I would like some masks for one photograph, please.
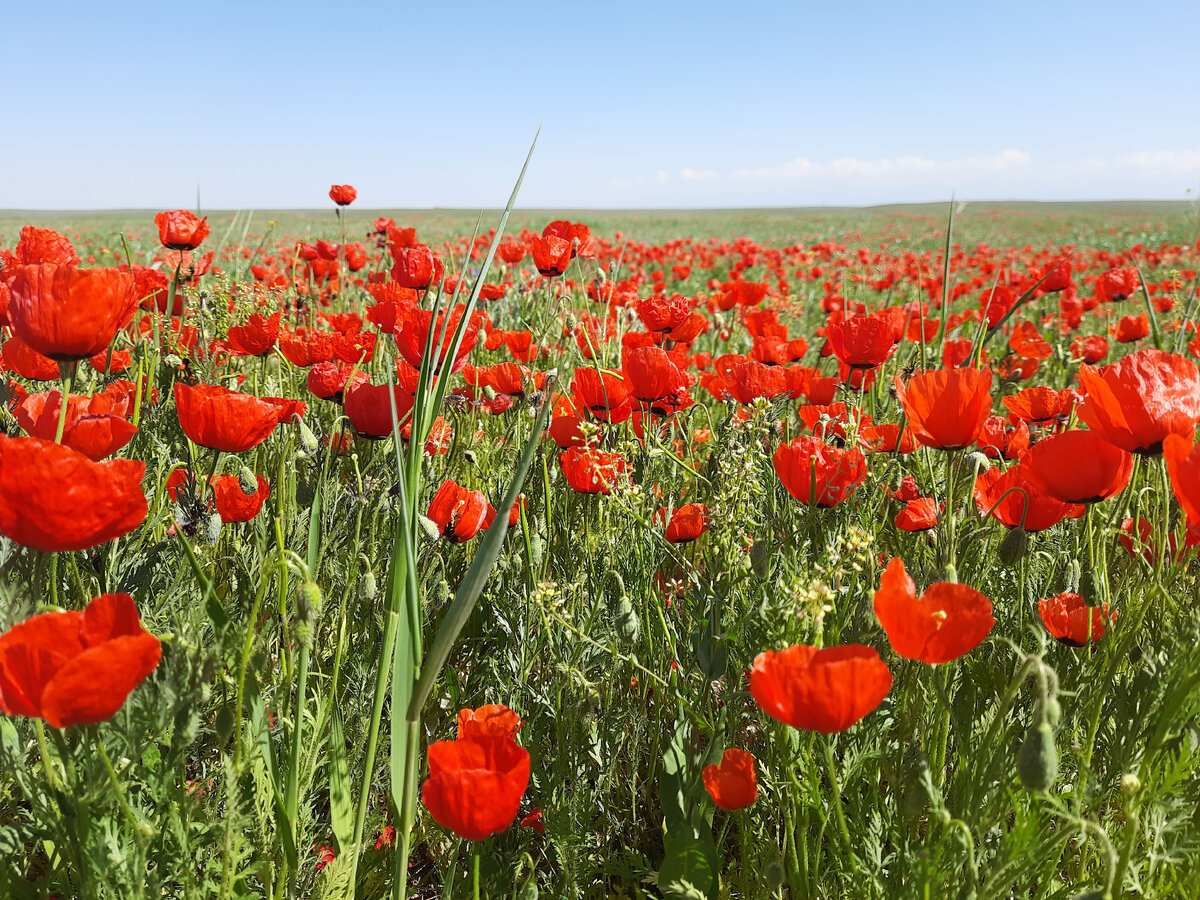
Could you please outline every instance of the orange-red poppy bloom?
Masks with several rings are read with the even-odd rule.
[[[985,421],[984,426],[977,441],[978,446],[985,456],[994,459],[1015,459],[1030,446],[1030,438],[1029,427],[1024,420],[1018,419],[1015,425],[1010,425],[1003,416],[989,416]]]
[[[868,370],[877,367],[893,355],[897,347],[895,330],[889,321],[879,316],[869,315],[855,315],[839,323],[825,326],[825,335],[834,356],[842,363],[856,370]]]
[[[167,249],[178,251],[196,249],[211,232],[206,217],[202,219],[187,210],[163,211],[155,215],[154,220],[159,232],[160,242]]]
[[[422,801],[436,822],[465,840],[479,841],[509,828],[518,812],[530,776],[530,755],[508,735],[477,734],[473,736],[434,743],[428,747],[429,776],[422,789]]]
[[[1039,613],[1048,631],[1059,641],[1069,646],[1081,647],[1100,639],[1106,632],[1106,616],[1109,621],[1116,620],[1116,612],[1108,613],[1108,605],[1104,604],[1100,607],[1089,607],[1085,599],[1077,593],[1063,593],[1053,597],[1038,600]]]
[[[707,506],[699,503],[689,503],[675,509],[668,522],[666,508],[659,509],[656,518],[659,522],[666,521],[665,540],[674,543],[687,543],[698,539],[705,531],[709,523],[709,515]]]
[[[137,528],[147,516],[148,505],[140,486],[146,467],[142,461],[120,459],[97,463],[76,450],[37,438],[0,438],[0,532],[21,545],[49,552],[85,550],[110,541]]]
[[[533,262],[541,275],[548,277],[562,276],[575,254],[572,242],[555,235],[544,237],[533,235],[530,240]]]
[[[595,494],[610,494],[612,489],[625,474],[627,467],[625,458],[617,453],[608,453],[576,447],[568,449],[559,455],[560,465],[570,487],[577,492]]]
[[[1146,313],[1123,316],[1113,325],[1108,330],[1118,343],[1131,343],[1146,337],[1150,333],[1149,319]]]
[[[279,423],[279,409],[274,404],[263,401],[253,396],[214,385],[187,385],[181,382],[174,384],[174,396],[178,418],[185,435],[197,445],[220,451],[239,453],[257,446],[271,434]]]
[[[357,197],[357,191],[353,186],[347,184],[343,185],[331,185],[329,192],[329,197],[337,206],[347,206],[353,203]]]
[[[280,313],[277,312],[268,317],[256,312],[250,315],[244,325],[229,327],[227,335],[227,343],[237,355],[262,357],[268,355],[278,340],[280,329]]]
[[[133,275],[114,268],[79,269],[74,267],[50,264],[18,266],[9,284],[12,297],[9,306],[9,317],[14,334],[43,356],[60,361],[79,361],[106,349],[116,333],[130,321],[138,306]]]
[[[779,446],[773,456],[773,464],[778,477],[790,494],[800,501],[824,507],[833,507],[851,495],[867,475],[867,464],[864,455],[856,448],[840,449],[832,447],[815,437],[799,437]]]
[[[1133,458],[1130,453],[1106,441],[1093,431],[1071,430],[1047,437],[1035,444],[1022,460],[1022,465],[1035,485],[1044,492],[1064,503],[1090,504],[1100,502],[1113,496],[1124,488],[1132,475]]]
[[[1041,424],[1066,421],[1080,396],[1072,389],[1056,390],[1050,387],[1038,385],[1024,389],[1011,396],[1004,397],[1001,402],[1011,415],[1031,424]]]
[[[6,714],[41,718],[55,728],[98,724],[112,717],[134,689],[156,668],[161,656],[161,642],[142,627],[136,607],[129,594],[105,594],[91,600],[83,611],[49,612],[33,616],[0,636],[0,710]]]
[[[991,369],[945,368],[917,373],[906,384],[897,376],[894,380],[897,393],[918,443],[932,448],[953,449],[965,447],[976,442],[991,411],[992,400],[990,392],[993,375]]]
[[[127,445],[138,429],[124,417],[128,406],[124,398],[102,393],[93,397],[69,396],[67,417],[61,443],[82,453],[94,461],[102,460]],[[61,391],[28,395],[15,410],[17,420],[29,435],[47,440],[55,440],[61,407]]]
[[[223,475],[215,477],[212,483],[214,503],[223,523],[234,523],[250,521],[255,518],[268,498],[270,493],[268,482],[261,475],[255,475],[256,489],[250,494],[245,493],[241,477],[230,475]]]
[[[814,646],[796,645],[780,651],[765,651],[756,658],[750,676],[750,692],[759,707],[770,716],[795,728],[830,733],[845,731],[879,706],[890,690],[893,680],[889,669],[873,648],[861,645],[846,645],[820,649]]]
[[[1164,441],[1163,453],[1172,489],[1191,527],[1200,526],[1200,448],[1193,445],[1191,441],[1177,435],[1168,435]]]
[[[1003,472],[996,467],[980,472],[976,480],[973,494],[980,513],[989,514],[1007,528],[1023,527],[1027,532],[1038,532],[1052,527],[1067,517],[1078,518],[1084,514],[1086,508],[1079,504],[1065,503],[1047,494],[1033,483],[1026,465],[1018,464]]]
[[[424,290],[441,280],[444,270],[442,262],[434,254],[431,248],[422,243],[411,247],[399,247],[392,250],[394,264],[391,273],[392,279],[402,287],[417,290]]]
[[[500,704],[489,704],[475,709],[461,709],[457,717],[458,730],[457,737],[460,739],[478,736],[506,736],[515,738],[523,723],[518,714],[506,705]]]
[[[393,421],[403,426],[409,417],[414,403],[414,397],[402,385],[373,385],[363,381],[345,392],[344,409],[358,435],[372,439],[381,439],[393,435]],[[394,397],[395,419],[392,411]]]
[[[1086,395],[1078,410],[1079,419],[1106,441],[1130,452],[1153,456],[1161,452],[1164,438],[1170,433],[1191,439],[1200,420],[1200,371],[1195,363],[1183,355],[1167,353],[1153,348],[1147,348],[1124,357],[1114,364],[1095,369],[1085,365],[1081,368],[1080,379]]]
[[[905,508],[895,517],[894,523],[898,529],[910,532],[926,531],[936,527],[938,520],[938,504],[932,498],[924,497],[920,497],[907,501]]]
[[[880,588],[874,594],[874,611],[893,648],[900,656],[931,664],[946,663],[959,658],[979,645],[986,637],[995,623],[990,600],[982,593],[964,584],[941,582],[933,583],[918,599],[913,579],[907,574],[902,558],[892,558],[882,576]]]
[[[1133,267],[1109,268],[1096,279],[1096,290],[1099,297],[1104,301],[1115,302],[1126,299],[1136,291],[1140,284],[1137,269]]]
[[[488,500],[482,492],[464,488],[448,478],[440,485],[431,502],[425,515],[438,526],[439,534],[451,543],[461,543],[473,538],[484,528],[490,507]]]
[[[702,772],[703,785],[717,807],[727,811],[732,811],[744,808],[753,804],[757,798],[758,791],[754,756],[747,751],[737,748],[727,748],[719,765],[707,765]]]

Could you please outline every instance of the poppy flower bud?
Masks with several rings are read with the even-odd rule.
[[[293,637],[296,643],[305,648],[311,648],[314,628],[318,617],[322,600],[320,589],[313,580],[306,580],[302,585],[297,595],[296,618],[293,628]]]
[[[1019,526],[1008,531],[997,548],[997,555],[1002,563],[1007,567],[1011,567],[1017,564],[1026,554],[1028,547],[1027,532]]]
[[[297,421],[300,444],[303,452],[307,455],[315,454],[318,450],[320,445],[317,437],[302,419]]]
[[[1067,564],[1064,570],[1062,583],[1063,587],[1062,593],[1078,593],[1079,591],[1081,576],[1081,562],[1077,559],[1071,559]]]
[[[1017,768],[1021,783],[1028,791],[1046,791],[1053,785],[1058,773],[1058,756],[1052,728],[1045,720],[1034,723],[1018,751]]]
[[[751,568],[755,575],[761,578],[765,578],[769,575],[771,547],[768,539],[762,538],[754,542],[750,552],[750,558]]]
[[[991,462],[985,454],[979,451],[973,451],[966,456],[966,461],[968,466],[977,473],[989,470],[991,467]]]
[[[168,368],[173,369],[177,369],[183,365],[183,359],[176,354],[170,353],[163,357],[163,364]]]
[[[418,513],[418,522],[425,536],[430,540],[435,542],[440,538],[441,534],[439,526],[431,519]]]
[[[365,602],[372,602],[378,595],[378,591],[376,575],[372,569],[368,568],[364,574],[360,583],[359,590],[360,599]]]
[[[242,466],[239,473],[239,485],[243,494],[250,496],[257,494],[259,487],[255,473],[245,466]]]
[[[635,644],[640,634],[640,620],[633,609],[632,603],[627,596],[622,596],[618,604],[617,621],[617,631],[623,642],[630,645]]]

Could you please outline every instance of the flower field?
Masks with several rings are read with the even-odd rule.
[[[380,214],[349,185],[333,185],[320,213],[76,214],[0,220],[0,890],[2,898],[922,898],[1200,898],[1200,503],[1199,220],[1185,205],[662,214],[452,213]]]

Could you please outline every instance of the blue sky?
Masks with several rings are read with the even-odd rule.
[[[353,183],[366,208],[503,205],[538,124],[544,127],[520,205],[553,208],[831,205],[960,199],[1186,199],[1200,189],[1200,58],[1195,49],[1200,16],[1197,0],[1153,0],[1143,3],[659,3],[246,3],[13,3],[4,8],[3,100],[0,104],[0,208],[192,207],[198,186],[204,208],[322,207],[330,183]]]

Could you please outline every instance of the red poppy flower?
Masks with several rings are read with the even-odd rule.
[[[313,364],[306,378],[306,384],[310,392],[316,397],[338,403],[342,403],[347,392],[369,382],[369,376],[367,372],[345,364],[326,361]],[[354,380],[350,380],[352,371]]]
[[[251,314],[244,325],[229,327],[227,335],[227,343],[237,355],[262,357],[268,355],[279,338],[280,312],[275,312],[269,318],[260,313]]]
[[[0,358],[6,370],[10,370],[27,379],[48,382],[61,380],[61,373],[57,362],[39,353],[18,337],[14,335],[5,341],[0,352]]]
[[[364,381],[345,392],[344,409],[358,435],[372,439],[381,439],[392,436],[394,421],[403,426],[414,406],[414,397],[400,385],[373,385]],[[392,410],[393,396],[396,411],[394,420]]]
[[[1131,343],[1146,337],[1150,332],[1148,314],[1122,316],[1116,323],[1109,328],[1109,332],[1118,343]]]
[[[755,760],[752,754],[739,748],[727,748],[724,752],[720,765],[707,765],[702,772],[703,785],[716,806],[723,810],[732,811],[744,808],[753,804],[757,798],[757,779],[755,769]]]
[[[860,645],[846,645],[819,649],[815,646],[795,645],[780,651],[765,651],[756,657],[750,677],[750,692],[760,709],[779,721],[799,729],[831,733],[845,731],[879,706],[890,690],[893,680],[890,671],[873,648]]]
[[[127,406],[123,398],[115,398],[109,394],[99,394],[94,397],[71,396],[68,401],[67,419],[61,443],[84,454],[94,461],[102,460],[128,444],[138,429],[124,417]],[[14,411],[18,422],[32,436],[53,441],[56,436],[61,404],[61,392],[28,395]]]
[[[878,425],[863,425],[858,431],[858,445],[870,453],[889,453],[908,454],[915,451],[915,443],[911,430],[906,428],[901,432],[900,424],[888,423],[882,423]]]
[[[178,418],[185,435],[197,445],[220,451],[239,453],[257,446],[271,434],[279,423],[279,408],[253,396],[214,385],[190,386],[177,381],[174,386],[174,396]]]
[[[683,324],[690,317],[692,309],[686,298],[678,295],[670,298],[658,295],[645,298],[638,298],[636,305],[637,313],[647,331],[663,333],[669,332]]]
[[[540,807],[534,807],[526,816],[521,819],[520,824],[523,827],[528,827],[540,835],[545,835],[545,827],[542,820],[544,816]]]
[[[832,352],[838,360],[852,369],[865,370],[877,367],[893,355],[897,347],[895,331],[891,323],[880,316],[855,315],[840,323],[825,326],[825,334]]]
[[[892,558],[882,577],[880,587],[874,596],[874,610],[893,648],[900,656],[932,664],[951,662],[977,647],[986,637],[995,623],[990,600],[980,592],[966,585],[946,582],[933,583],[918,599],[913,581],[907,573],[902,558]]]
[[[357,198],[357,191],[353,186],[346,184],[344,185],[331,185],[329,192],[329,197],[339,207],[351,205]]]
[[[256,490],[250,494],[245,493],[240,476],[222,475],[215,478],[212,483],[215,505],[223,523],[234,523],[250,521],[255,518],[268,498],[270,493],[268,482],[261,476],[255,474]]]
[[[1030,436],[1028,426],[1024,420],[1018,419],[1016,425],[1011,425],[1001,416],[991,416],[986,419],[977,443],[980,449],[989,459],[1015,459],[1030,446]]]
[[[579,367],[575,369],[571,385],[571,389],[576,398],[578,406],[585,408],[598,420],[618,423],[628,418],[632,411],[629,402],[629,389],[625,379],[616,373],[590,368]]]
[[[1074,360],[1089,364],[1099,363],[1108,353],[1108,341],[1101,335],[1077,336],[1071,343],[1071,355]]]
[[[461,709],[457,717],[458,730],[457,737],[461,739],[479,736],[505,736],[515,738],[523,723],[518,714],[504,704],[490,704],[474,709]]]
[[[1116,612],[1108,613],[1108,605],[1104,604],[1100,607],[1089,607],[1083,597],[1075,593],[1063,593],[1054,597],[1038,600],[1039,612],[1046,628],[1057,640],[1069,646],[1081,647],[1100,639],[1106,632],[1106,615],[1110,622],[1116,620]]]
[[[1004,397],[1001,402],[1011,415],[1031,424],[1041,424],[1066,421],[1080,396],[1072,389],[1056,390],[1047,386],[1034,386],[1022,390],[1012,396]]]
[[[202,219],[187,210],[163,211],[155,215],[154,220],[159,232],[160,242],[167,249],[179,251],[196,249],[211,232],[206,217]]]
[[[1191,439],[1200,420],[1200,372],[1194,362],[1184,356],[1147,348],[1124,357],[1114,364],[1095,369],[1085,365],[1081,368],[1080,379],[1086,395],[1078,410],[1079,419],[1105,440],[1125,450],[1143,455],[1154,455],[1161,452],[1164,438],[1170,433]]]
[[[1035,444],[1021,462],[1033,483],[1046,493],[1062,502],[1088,504],[1100,502],[1113,496],[1123,489],[1131,477],[1133,466],[1132,455],[1106,441],[1093,431],[1071,430],[1047,437]]]
[[[506,830],[515,818],[529,780],[530,754],[509,736],[478,735],[473,737],[434,743],[428,747],[429,777],[422,789],[422,800],[435,821],[466,840],[478,841]]]
[[[1053,352],[1050,344],[1042,338],[1035,324],[1027,320],[1022,320],[1015,325],[1009,342],[1009,347],[1017,356],[1027,360],[1042,360],[1050,358]]]
[[[570,448],[559,455],[560,465],[570,487],[577,492],[593,494],[609,494],[620,478],[624,476],[627,466],[626,460],[620,454],[603,452],[581,448]]]
[[[442,483],[432,499],[426,516],[437,525],[441,536],[451,543],[460,543],[471,539],[484,529],[489,510],[488,500],[482,492],[467,489],[448,479]]]
[[[434,340],[434,350],[437,355],[435,371],[440,371],[451,348],[454,334],[466,308],[459,304],[451,311],[449,322],[445,322],[445,313],[439,313],[435,324],[431,311],[408,307],[401,308],[397,314],[393,335],[399,352],[407,363],[417,369],[421,369],[431,324],[435,329],[434,334],[444,333],[439,353]],[[478,316],[473,315],[464,329],[463,339],[451,367],[453,372],[459,372],[465,365],[467,356],[476,344],[480,327]]]
[[[0,532],[21,545],[49,552],[90,549],[136,529],[144,520],[149,509],[140,485],[146,469],[144,462],[122,459],[99,463],[70,448],[33,438],[0,438]]]
[[[917,532],[929,530],[937,526],[938,520],[938,504],[932,498],[918,497],[907,502],[905,507],[895,518],[894,523],[897,528],[910,532]]]
[[[79,361],[107,348],[117,332],[130,321],[137,307],[133,276],[114,268],[81,269],[51,264],[18,266],[9,284],[12,296],[9,307],[9,316],[14,334],[45,357],[61,361]]]
[[[1169,553],[1163,554],[1160,537],[1154,523],[1140,516],[1135,520],[1131,517],[1123,519],[1118,538],[1119,542],[1131,556],[1139,557],[1152,567],[1163,561],[1179,560],[1181,553],[1176,534],[1168,534],[1166,544]]]
[[[141,626],[136,606],[129,594],[105,594],[91,600],[83,611],[42,613],[14,626],[0,637],[0,710],[6,714],[41,718],[55,728],[98,724],[112,717],[134,689],[156,668],[161,656],[161,642]]]
[[[666,399],[686,389],[687,385],[686,379],[670,356],[662,349],[655,347],[639,347],[628,350],[623,356],[622,369],[630,393],[634,398],[649,403]]]
[[[11,255],[0,250],[0,265],[4,270],[2,278],[7,280],[10,274],[9,269],[21,265],[47,263],[70,266],[78,266],[81,260],[77,252],[68,239],[51,229],[43,229],[27,224],[21,229],[18,241]]]
[[[443,264],[433,253],[431,248],[423,244],[419,244],[412,247],[400,247],[392,250],[394,264],[390,274],[393,280],[403,287],[415,290],[425,290],[434,283],[440,281],[444,272]]]
[[[1110,302],[1117,302],[1128,298],[1138,289],[1140,282],[1136,268],[1132,267],[1109,268],[1096,279],[1096,291],[1101,299]]]
[[[668,522],[666,508],[659,509],[656,518],[660,523],[666,520],[665,539],[672,543],[687,543],[698,539],[705,531],[709,523],[708,507],[699,503],[689,503],[675,509]]]
[[[786,371],[778,367],[765,365],[752,359],[736,364],[725,381],[727,394],[740,404],[750,404],[760,397],[773,398],[785,393],[788,389]]]
[[[540,274],[546,277],[562,276],[574,255],[573,245],[570,241],[554,235],[547,237],[540,237],[535,235],[530,238],[533,261]]]
[[[855,448],[837,449],[814,437],[799,437],[778,447],[773,456],[773,464],[778,477],[790,494],[800,501],[831,508],[853,494],[856,488],[866,478],[867,466],[864,455]]]
[[[979,473],[974,486],[974,496],[979,513],[988,514],[1008,528],[1024,527],[1027,532],[1037,532],[1051,528],[1066,517],[1079,518],[1086,511],[1083,505],[1065,503],[1045,493],[1033,483],[1024,464],[1018,464],[1003,472],[994,467]]]
[[[503,262],[509,266],[514,266],[522,261],[527,252],[524,244],[519,241],[508,239],[504,239],[498,247],[498,254]]]
[[[1189,440],[1177,435],[1168,435],[1163,444],[1163,454],[1173,492],[1185,514],[1190,527],[1200,525],[1200,449]]]
[[[916,373],[906,386],[897,375],[894,380],[895,387],[917,441],[925,446],[942,449],[955,449],[965,447],[976,442],[990,413],[992,401],[990,393],[993,375],[991,369],[950,368]]]

